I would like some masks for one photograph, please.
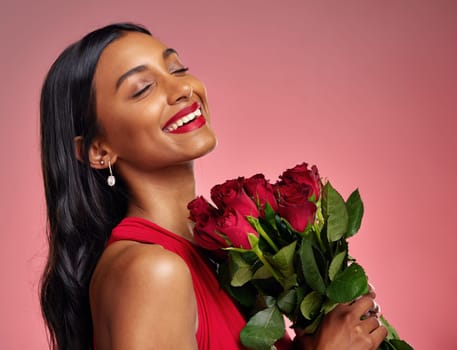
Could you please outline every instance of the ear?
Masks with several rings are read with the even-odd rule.
[[[103,169],[108,167],[108,162],[109,160],[112,166],[115,163],[117,156],[105,142],[98,138],[95,138],[91,144],[88,153],[89,163],[92,168],[97,169]],[[81,162],[84,163],[84,155],[83,136],[78,136],[74,138],[76,158]]]

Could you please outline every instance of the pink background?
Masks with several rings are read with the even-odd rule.
[[[457,70],[457,2],[452,0],[314,1],[293,0],[273,1],[260,0],[214,1],[146,1],[2,1],[0,16],[0,112],[1,124],[0,220],[1,224],[0,259],[0,349],[46,349],[46,339],[38,303],[38,280],[46,254],[44,233],[45,209],[40,171],[38,128],[38,99],[42,80],[51,63],[63,48],[91,29],[113,21],[128,20],[146,25],[162,40],[179,51],[191,70],[207,84],[212,108],[213,124],[219,136],[219,146],[215,152],[197,164],[200,193],[206,194],[212,184],[228,178],[262,171],[273,180],[284,169],[305,160],[318,165],[321,172],[346,196],[358,186],[367,207],[362,232],[352,241],[352,253],[365,267],[376,288],[385,315],[417,349],[457,349],[455,283],[457,166],[456,162]]]

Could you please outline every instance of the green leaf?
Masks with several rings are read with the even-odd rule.
[[[276,215],[273,209],[269,203],[267,202],[265,203],[264,212],[264,217],[267,222],[272,226],[275,227],[275,215]]]
[[[322,294],[325,294],[326,287],[323,279],[320,273],[318,265],[316,261],[311,242],[305,238],[304,238],[299,249],[299,255],[301,263],[303,275],[308,285],[313,289],[317,291]]]
[[[346,238],[350,237],[357,233],[360,228],[363,215],[364,211],[364,207],[358,189],[351,194],[346,203],[348,214],[348,230],[347,228]]]
[[[284,279],[283,284],[285,290],[291,289],[292,288],[298,286],[297,275],[298,274],[293,274]]]
[[[309,287],[304,284],[300,284],[296,289],[297,299],[297,301],[302,300],[307,295],[310,290]],[[299,310],[298,306],[296,309],[297,313]]]
[[[298,241],[295,241],[290,244],[280,249],[272,258],[272,262],[274,266],[278,269],[284,277],[288,277],[294,273],[294,269],[293,262],[295,250]]]
[[[232,277],[230,282],[231,286],[235,287],[239,287],[243,285],[251,280],[253,275],[250,265],[245,261],[240,253],[232,251],[230,255],[230,272]]]
[[[333,242],[338,240],[344,236],[347,230],[348,226],[348,214],[345,202],[341,195],[331,186],[330,182],[327,182],[324,187],[322,202],[323,215],[326,220],[327,224],[327,236],[329,241]]]
[[[387,320],[382,314],[380,317],[380,320],[383,326],[386,327],[386,328],[388,332],[387,339],[399,339],[399,336],[395,329]]]
[[[264,298],[264,302],[267,308],[269,308],[274,307],[276,303],[276,299],[273,296],[269,295],[264,295],[263,298]]]
[[[395,350],[414,350],[408,343],[402,340],[398,339],[392,339],[390,340],[389,341],[392,346],[393,346]]]
[[[390,343],[388,340],[384,340],[380,345],[377,350],[395,350],[395,348]]]
[[[297,235],[293,229],[287,221],[278,215],[275,215],[275,221],[276,227],[281,237],[294,237],[296,240]]]
[[[251,284],[246,284],[241,287],[234,287],[230,285],[230,277],[229,268],[228,264],[221,264],[218,273],[218,278],[221,285],[229,294],[243,306],[250,308],[254,305],[258,292],[255,287]]]
[[[270,269],[265,266],[266,265],[262,265],[259,269],[256,270],[252,278],[253,279],[265,279],[272,278],[273,276]]]
[[[338,272],[342,271],[341,270],[347,254],[347,251],[343,251],[339,253],[333,258],[329,267],[329,277],[332,282]]]
[[[327,314],[333,310],[339,303],[333,301],[329,299],[326,299],[323,304],[321,310],[322,312],[323,310],[324,314]]]
[[[252,316],[246,325],[242,330],[240,334],[240,339],[244,346],[257,350],[270,350],[273,345],[276,341],[284,336],[285,332],[285,328],[284,319],[281,313],[277,307],[273,306],[256,313],[253,317]]]
[[[248,239],[252,248],[254,248],[258,245],[259,241],[259,237],[252,233],[248,233]]]
[[[278,298],[277,304],[279,308],[283,313],[288,314],[292,313],[295,309],[296,303],[296,298],[297,294],[295,289],[290,289],[290,290],[283,292]]]
[[[362,267],[356,263],[353,263],[343,271],[337,274],[334,279],[327,288],[326,295],[332,300],[341,303],[349,302],[368,292],[368,280]]]
[[[305,297],[300,304],[300,310],[302,314],[306,319],[311,320],[312,320],[317,316],[322,304],[323,300],[323,296],[319,293],[315,291],[312,291],[312,292],[305,296]]]

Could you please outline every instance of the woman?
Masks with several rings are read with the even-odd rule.
[[[214,148],[217,140],[209,124],[209,112],[205,88],[201,82],[190,74],[175,51],[154,38],[142,27],[124,23],[107,26],[91,33],[65,50],[52,66],[43,86],[41,102],[41,128],[42,160],[49,224],[49,258],[43,277],[41,300],[43,313],[50,331],[52,349],[100,349],[242,349],[237,335],[245,323],[234,305],[219,288],[205,261],[192,244],[192,235],[188,227],[187,203],[195,197],[193,160],[206,154]],[[283,348],[316,349],[376,349],[387,333],[374,316],[361,320],[361,316],[376,309],[373,292],[348,305],[340,305],[324,319],[318,332],[313,336],[297,336],[293,345],[286,339],[278,346]]]

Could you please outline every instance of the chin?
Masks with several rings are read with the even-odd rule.
[[[213,134],[212,137],[206,138],[197,144],[193,149],[193,155],[195,159],[202,157],[214,150],[214,149],[217,145],[217,139]]]

